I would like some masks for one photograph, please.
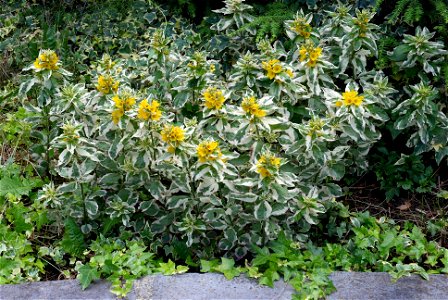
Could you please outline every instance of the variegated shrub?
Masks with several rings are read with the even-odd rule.
[[[250,49],[243,47],[232,54],[238,57],[228,69],[220,57],[213,54],[213,43],[197,41],[198,36],[190,30],[174,30],[173,23],[148,29],[149,48],[121,59],[105,56],[88,74],[93,82],[89,84],[73,82],[54,52],[44,50],[32,67],[33,76],[22,85],[22,94],[37,95],[35,105],[28,108],[35,113],[36,135],[43,131],[44,160],[56,180],[41,190],[40,197],[54,210],[77,221],[84,234],[107,234],[113,230],[128,231],[144,239],[153,250],[161,250],[178,257],[209,257],[221,252],[241,258],[255,245],[263,245],[283,232],[294,241],[306,241],[308,231],[326,211],[328,203],[343,194],[338,184],[347,172],[355,174],[368,168],[367,155],[372,145],[381,139],[381,129],[392,121],[396,130],[415,130],[408,143],[423,151],[436,150],[439,162],[447,152],[446,117],[437,100],[437,91],[426,82],[410,85],[407,98],[397,106],[401,88],[393,88],[384,74],[369,67],[368,59],[377,55],[378,26],[369,23],[374,14],[368,10],[356,11],[352,17],[350,7],[341,6],[326,16],[318,27],[311,16],[298,12],[296,18],[285,23],[287,35],[293,42],[293,49],[286,50],[282,43],[262,41]],[[216,11],[227,15],[212,28],[236,38],[231,34],[251,18],[246,12],[250,7],[240,1],[228,0],[224,9]],[[438,43],[434,54],[417,57],[419,51],[410,52],[400,67],[421,63],[425,72],[436,72],[439,59],[447,55]],[[407,37],[405,41],[408,48],[416,47],[414,39]],[[247,31],[244,36],[255,43],[254,33]],[[423,38],[432,37],[424,30],[416,33]]]

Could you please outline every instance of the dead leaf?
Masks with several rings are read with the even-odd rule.
[[[410,209],[411,207],[411,203],[410,201],[406,201],[401,205],[396,208],[400,210],[401,210],[401,211]]]

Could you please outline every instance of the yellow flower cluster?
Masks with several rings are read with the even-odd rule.
[[[112,119],[115,124],[118,124],[119,121],[126,111],[130,110],[135,103],[136,101],[134,97],[128,93],[124,93],[120,95],[116,95],[111,99],[114,101],[116,109],[112,112]]]
[[[105,70],[110,70],[116,65],[116,61],[115,63],[108,54],[104,54],[102,58],[102,59],[101,63]]]
[[[318,47],[316,47],[316,48],[311,45],[305,45],[307,46],[302,46],[299,52],[300,53],[300,57],[299,59],[301,62],[306,60],[307,59],[308,59],[307,66],[311,67],[315,67],[317,63],[317,61],[321,55],[322,53],[322,48]]]
[[[37,69],[57,70],[59,68],[57,65],[59,59],[56,53],[52,50],[43,50],[36,59],[34,63],[34,67]]]
[[[209,109],[215,109],[217,110],[221,109],[225,101],[224,95],[223,95],[222,91],[214,87],[209,87],[203,92],[204,102],[204,106]]]
[[[278,171],[281,163],[281,158],[278,158],[273,155],[269,154],[266,154],[261,156],[257,162],[257,173],[259,173],[262,178],[268,177],[272,177],[274,173]]]
[[[277,74],[281,73],[283,68],[282,67],[280,61],[276,59],[266,62],[262,62],[262,66],[265,71],[267,72],[266,75],[269,79],[274,79]]]
[[[185,138],[185,134],[183,129],[181,127],[173,125],[166,125],[162,131],[161,130],[162,141],[163,141],[168,144],[168,152],[173,153],[174,153],[175,149],[183,142]]]
[[[260,106],[257,102],[255,97],[251,96],[252,97],[247,97],[243,99],[241,106],[244,111],[252,116],[259,118],[266,116],[266,111],[260,108]]]
[[[353,105],[360,106],[362,103],[364,99],[364,96],[362,96],[358,95],[358,92],[353,90],[349,90],[351,91],[344,92],[342,95],[342,99],[337,101],[336,101],[335,105],[338,107],[342,106],[343,105],[348,106]]]
[[[222,155],[218,142],[214,141],[203,141],[198,145],[197,149],[197,153],[199,161],[199,162],[203,163],[209,161],[213,161],[221,158]]]
[[[308,24],[304,18],[298,18],[294,20],[292,24],[292,30],[296,32],[299,35],[304,38],[309,38],[311,34],[312,28],[310,24]]]
[[[161,117],[162,113],[160,109],[159,110],[160,104],[158,101],[154,100],[150,103],[148,103],[147,99],[144,99],[144,100],[140,102],[138,111],[137,116],[140,119],[145,121],[149,119],[152,121],[158,121]]]
[[[324,121],[318,118],[314,118],[310,120],[308,124],[309,124],[308,136],[312,136],[315,134],[316,136],[320,136],[322,135],[321,132],[325,124]]]
[[[369,22],[369,18],[370,19],[368,14],[364,12],[358,14],[354,21],[353,20],[354,25],[358,27],[359,37],[363,38],[367,36],[368,27],[367,26]]]
[[[97,90],[103,94],[108,94],[112,92],[115,93],[117,92],[119,86],[119,82],[113,79],[111,76],[107,75],[106,76],[100,75],[98,79]]]

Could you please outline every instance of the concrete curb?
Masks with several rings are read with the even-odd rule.
[[[197,274],[193,273],[174,276],[147,276],[136,281],[132,291],[127,298],[131,300],[138,299],[168,299],[172,300],[189,299],[205,300],[217,299],[290,299],[294,291],[292,287],[281,281],[276,282],[274,289],[258,285],[256,281],[241,276],[230,281],[220,274]],[[417,276],[402,278],[396,283],[392,283],[387,273],[335,272],[330,276],[338,290],[327,298],[330,299],[438,299],[448,299],[448,277],[444,275],[431,275],[428,282]],[[109,290],[110,284],[104,281],[97,281],[84,291],[81,290],[79,283],[75,280],[39,282],[16,285],[0,285],[0,300],[19,299],[23,300],[32,299],[117,299]]]

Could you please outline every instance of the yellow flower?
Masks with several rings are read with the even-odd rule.
[[[176,148],[172,146],[168,146],[167,151],[168,152],[172,154],[174,154],[176,149]]]
[[[114,101],[115,105],[116,108],[121,109],[124,111],[126,111],[130,110],[135,103],[136,101],[134,97],[127,93],[124,93],[120,95],[116,95],[111,99]]]
[[[275,78],[276,75],[273,71],[269,70],[266,75],[270,80],[271,78],[271,80]]]
[[[258,109],[254,111],[253,114],[254,116],[258,118],[262,118],[262,117],[266,116],[266,111],[262,109]]]
[[[309,38],[312,30],[312,28],[310,24],[306,23],[306,20],[303,18],[298,18],[293,22],[292,26],[292,30],[296,32],[299,35],[305,38]]]
[[[103,94],[108,94],[112,92],[116,93],[118,89],[119,85],[119,82],[115,80],[107,74],[106,76],[100,75],[98,79],[98,83],[96,87],[97,87],[98,91],[102,93]]]
[[[210,73],[214,73],[215,71],[215,65],[213,64],[211,65],[210,65],[209,69]]]
[[[261,166],[257,166],[257,171],[261,176],[263,178],[267,177],[271,177],[272,176],[270,172],[265,168]]]
[[[257,162],[257,173],[259,173],[260,174],[262,178],[268,177],[272,177],[274,173],[278,172],[281,162],[281,158],[275,157],[274,155],[270,154],[266,154],[261,156]]]
[[[59,59],[56,53],[52,50],[42,50],[39,55],[36,59],[33,65],[37,69],[57,70],[59,68],[57,65]]]
[[[149,119],[153,121],[158,121],[161,117],[162,113],[159,108],[160,104],[158,101],[154,100],[150,103],[148,103],[147,99],[145,99],[140,102],[138,111],[137,113],[137,117],[142,120],[146,120],[145,121]]]
[[[250,115],[259,118],[266,116],[266,112],[262,109],[261,109],[259,104],[257,102],[255,97],[251,96],[252,97],[247,97],[243,99],[241,106],[243,110],[244,111]]]
[[[275,59],[267,62],[262,62],[262,66],[265,71],[267,72],[266,75],[271,80],[275,78],[276,74],[280,73],[282,71],[282,67],[279,60]]]
[[[118,109],[114,110],[111,114],[112,118],[112,121],[115,123],[113,124],[118,124],[118,123],[123,115],[124,115],[124,110],[122,109]]]
[[[301,62],[305,60],[307,56],[307,49],[303,46],[302,46],[299,52],[300,56],[299,60],[301,61]]]
[[[126,92],[119,95],[115,95],[112,99],[114,101],[116,109],[112,112],[112,119],[115,124],[117,124],[126,111],[130,110],[135,103],[135,98],[129,93]]]
[[[317,62],[320,57],[322,53],[322,48],[318,47],[314,48],[315,47],[311,44],[307,44],[306,46],[302,46],[300,50],[299,51],[300,56],[299,61],[304,61],[308,58],[307,66],[311,67],[315,67],[317,64]]]
[[[316,66],[317,62],[316,60],[311,60],[311,59],[307,62],[307,66],[312,67]]]
[[[204,102],[204,106],[209,109],[214,109],[218,110],[222,108],[223,104],[225,101],[224,95],[223,95],[222,91],[214,87],[209,87],[203,92]]]
[[[337,107],[341,107],[343,104],[343,102],[339,100],[337,102],[336,100],[335,106]]]
[[[312,60],[316,60],[320,57],[322,52],[322,48],[318,47],[317,47],[313,49],[310,54],[310,59]]]
[[[285,71],[287,75],[291,78],[295,77],[294,76],[294,75],[292,71],[293,70],[288,69]]]
[[[350,91],[344,92],[342,95],[342,100],[344,105],[348,106],[353,105],[360,106],[364,99],[364,96],[359,96],[357,91],[351,90]]]
[[[278,64],[275,64],[272,69],[273,69],[273,72],[277,74],[281,72],[282,70],[282,66]]]
[[[203,141],[198,145],[197,149],[197,153],[199,160],[199,162],[204,163],[204,162],[211,161],[219,159],[222,155],[221,151],[220,150],[218,142],[214,141]]]
[[[174,153],[176,147],[180,145],[184,140],[185,138],[184,131],[181,127],[173,125],[168,125],[161,131],[162,141],[163,141],[169,145],[168,150],[170,153]],[[172,152],[169,151],[171,150]]]

